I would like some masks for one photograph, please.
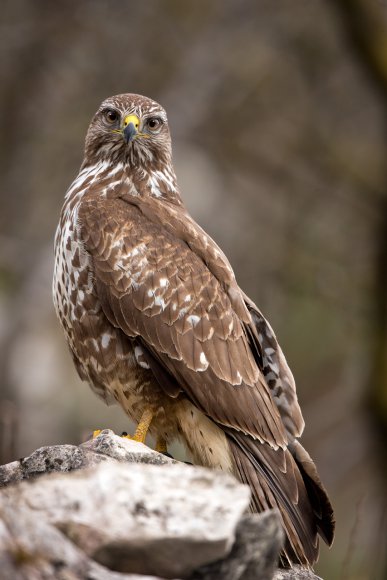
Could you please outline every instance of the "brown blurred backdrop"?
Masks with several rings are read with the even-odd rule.
[[[325,579],[356,580],[384,578],[386,534],[387,316],[387,0],[206,0],[80,1],[2,0],[0,22],[1,70],[0,88],[1,118],[0,257],[0,463],[25,455],[40,445],[79,441],[94,428],[110,427],[119,432],[129,427],[121,410],[105,407],[77,377],[52,307],[53,238],[63,197],[82,160],[83,140],[90,118],[103,98],[123,91],[149,95],[166,106],[173,135],[175,165],[183,196],[192,214],[225,250],[245,291],[258,303],[273,325],[295,375],[306,424],[304,439],[332,496],[338,519],[336,543],[330,552],[323,547],[318,570]]]

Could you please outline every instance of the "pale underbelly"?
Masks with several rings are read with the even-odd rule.
[[[193,463],[230,472],[234,471],[232,458],[225,432],[193,405],[189,400],[182,396],[175,399],[165,394],[152,376],[149,370],[141,380],[128,381],[124,384],[110,384],[109,388],[117,402],[135,423],[139,423],[145,410],[150,409],[154,415],[148,430],[154,439],[163,438],[169,444],[176,440],[180,441],[186,448],[189,458]]]
[[[77,368],[82,379],[87,381],[95,393],[107,402],[115,400],[134,423],[139,423],[145,410],[151,410],[154,415],[148,432],[156,439],[161,436],[169,445],[175,440],[181,441],[188,451],[193,463],[230,472],[234,471],[232,458],[225,432],[192,404],[183,394],[175,398],[167,395],[160,386],[149,368],[145,368],[135,353],[136,343],[106,321],[106,327],[101,328],[101,318],[98,317],[98,328],[94,328],[93,317],[86,324],[87,334],[83,328],[80,336],[71,342],[77,344],[76,349],[72,349]]]

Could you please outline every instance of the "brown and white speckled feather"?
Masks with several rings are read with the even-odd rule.
[[[268,322],[251,299],[244,295],[245,301],[252,319],[252,324],[247,326],[251,349],[255,354],[256,361],[260,370],[263,374],[266,382],[270,389],[272,396],[281,415],[282,420],[290,439],[301,436],[304,428],[304,422],[298,402],[294,378],[272,328]]]
[[[93,118],[86,139],[85,158],[79,174],[66,195],[55,243],[54,303],[79,373],[106,402],[113,397],[134,420],[139,420],[144,409],[149,407],[156,413],[149,430],[169,442],[178,437],[184,442],[197,463],[232,471],[253,489],[253,509],[259,510],[279,506],[288,540],[283,559],[310,565],[318,556],[318,533],[330,544],[333,532],[332,509],[312,461],[295,439],[303,430],[303,420],[297,400],[293,377],[271,328],[257,308],[240,290],[229,262],[218,246],[194,221],[182,204],[172,164],[170,139],[165,111],[155,101],[136,95],[120,95],[106,100]],[[136,136],[128,144],[124,138],[123,121],[130,114],[139,118]],[[157,116],[159,129],[152,132],[148,120]],[[117,115],[117,124],[106,116],[113,110]]]

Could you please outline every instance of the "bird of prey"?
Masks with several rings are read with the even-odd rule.
[[[231,472],[252,489],[251,509],[257,512],[274,507],[279,508],[286,536],[286,543],[281,557],[284,564],[312,565],[318,557],[318,535],[330,545],[333,539],[334,521],[332,508],[313,461],[297,439],[303,431],[304,423],[297,399],[294,380],[272,328],[256,306],[240,289],[228,259],[212,239],[190,216],[181,199],[172,162],[171,140],[165,111],[156,101],[134,94],[123,94],[105,99],[93,118],[86,136],[84,160],[77,177],[67,191],[55,239],[54,304],[79,374],[104,401],[115,400],[138,425],[133,439],[144,442],[148,431],[156,437],[156,449],[163,451],[173,439],[182,440],[193,459],[194,463]]]

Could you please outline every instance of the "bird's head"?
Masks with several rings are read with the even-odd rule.
[[[87,133],[85,148],[85,160],[88,165],[103,160],[127,163],[133,166],[157,165],[170,160],[171,156],[171,142],[166,112],[158,103],[146,97],[133,94],[123,94],[107,98],[101,105],[92,120]]]

